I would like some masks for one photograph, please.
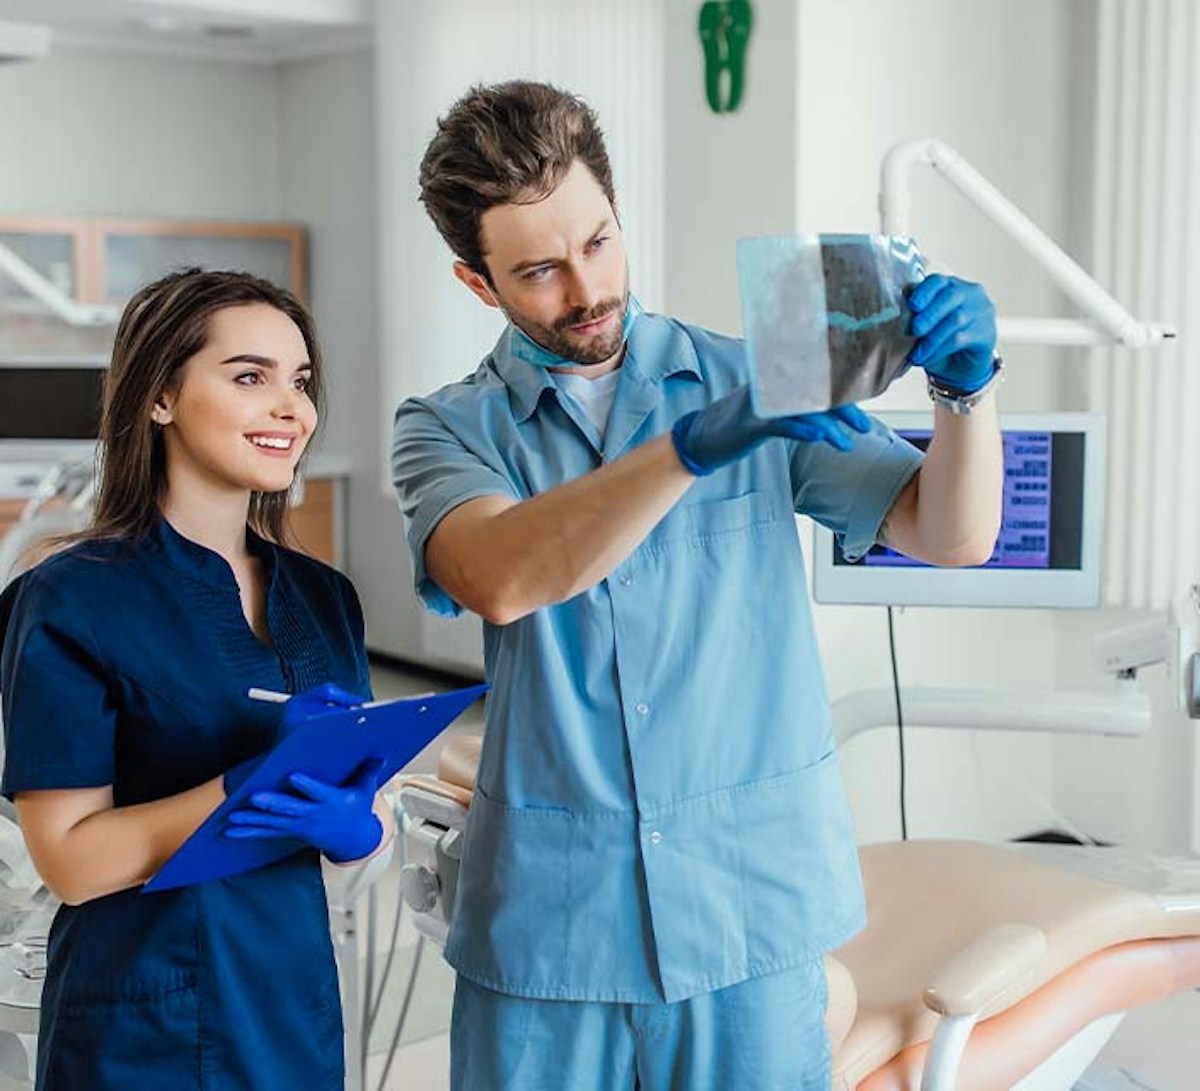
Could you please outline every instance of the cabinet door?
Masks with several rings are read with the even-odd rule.
[[[306,479],[298,503],[289,509],[287,519],[288,544],[313,557],[335,567],[342,563],[339,535],[339,523],[341,516],[338,493],[339,483],[334,479]]]
[[[192,266],[249,272],[295,292],[302,300],[306,295],[303,230],[295,225],[216,224],[142,221],[110,221],[99,224],[105,300],[122,304],[144,285],[172,271]]]
[[[0,365],[44,363],[103,366],[107,363],[112,331],[103,327],[69,325],[0,267]],[[13,218],[0,219],[0,242],[7,251],[66,295],[77,300],[86,299],[86,238],[80,221]]]

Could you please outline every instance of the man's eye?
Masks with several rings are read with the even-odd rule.
[[[293,384],[296,389],[302,392],[307,390],[311,381],[311,376],[307,375],[299,375],[293,380]]]
[[[527,282],[536,282],[545,279],[552,270],[550,266],[544,266],[529,270],[522,275],[522,279]]]
[[[591,240],[588,247],[592,250],[598,250],[609,240],[609,236],[601,236]]]

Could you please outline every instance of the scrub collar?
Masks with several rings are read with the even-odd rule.
[[[156,547],[177,570],[214,588],[225,589],[230,587],[237,588],[236,578],[228,562],[216,552],[188,538],[173,527],[161,513],[149,536]],[[247,526],[246,541],[248,551],[267,565],[268,579],[268,593],[274,585],[276,570],[274,546]]]
[[[571,368],[580,366],[578,361],[574,361],[558,356],[539,345],[514,323],[510,322],[512,333],[510,340],[510,350],[513,356],[540,368]],[[627,340],[637,317],[642,313],[642,308],[635,297],[630,293],[622,327],[622,345]]]

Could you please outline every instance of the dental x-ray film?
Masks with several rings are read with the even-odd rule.
[[[908,333],[911,315],[907,303],[907,289],[924,278],[924,260],[910,237],[857,234],[810,234],[739,239],[737,253],[744,335],[751,364],[755,410],[764,417],[820,411],[877,396],[909,367],[907,358],[915,339]]]

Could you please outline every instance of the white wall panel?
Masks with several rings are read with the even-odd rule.
[[[473,371],[502,328],[501,316],[483,307],[451,274],[452,257],[417,200],[418,165],[438,119],[473,84],[513,78],[543,79],[582,95],[597,112],[608,141],[620,216],[627,236],[633,289],[649,309],[661,309],[663,270],[663,139],[662,14],[660,5],[642,0],[613,0],[601,5],[585,0],[441,0],[436,4],[378,4],[376,29],[377,107],[380,128],[379,179],[382,407],[384,437],[390,437],[393,409],[407,396],[432,391]],[[376,626],[388,651],[449,666],[476,666],[480,659],[477,621],[448,623],[417,610],[411,592],[404,592],[396,620]],[[380,480],[380,488],[391,494],[390,481]]]
[[[1200,178],[1200,14],[1192,0],[1103,0],[1100,9],[1095,168],[1097,195],[1093,233],[1096,275],[1139,315],[1177,324],[1181,338],[1168,348],[1140,352],[1118,349],[1096,351],[1091,384],[1092,405],[1109,415],[1111,441],[1104,595],[1111,606],[1161,610],[1200,570],[1200,441],[1195,424],[1195,408],[1200,402],[1200,379],[1193,345],[1200,305],[1200,278],[1188,256],[1200,253],[1200,214],[1195,210]]]

